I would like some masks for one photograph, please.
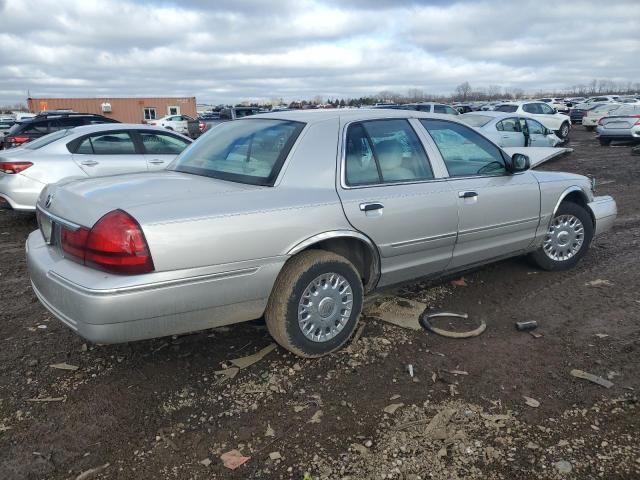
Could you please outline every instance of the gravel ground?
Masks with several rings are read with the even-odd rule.
[[[27,234],[36,227],[34,217],[0,211],[0,386],[0,479],[171,479],[175,478],[340,479],[586,479],[640,479],[640,420],[638,398],[640,386],[640,274],[638,269],[640,165],[627,146],[599,147],[593,136],[577,126],[572,133],[573,153],[541,168],[596,175],[599,194],[612,194],[619,203],[619,217],[613,231],[597,240],[576,269],[556,274],[537,271],[520,257],[465,274],[466,287],[446,282],[412,284],[394,292],[429,305],[464,312],[487,323],[487,331],[474,339],[453,340],[420,331],[406,330],[365,316],[361,337],[348,348],[319,360],[301,360],[278,348],[234,376],[230,360],[254,353],[272,343],[262,323],[256,322],[183,336],[112,346],[89,345],[49,315],[33,296],[26,273],[23,247]],[[250,459],[233,471],[225,467],[220,455],[233,450]],[[576,368],[610,380],[614,385],[608,388],[569,375]],[[539,338],[513,328],[517,320],[537,320]],[[78,369],[52,368],[53,364],[66,364]],[[413,365],[414,377],[409,376],[407,364]]]

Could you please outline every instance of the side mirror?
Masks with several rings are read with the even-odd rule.
[[[525,171],[530,168],[530,160],[528,156],[520,153],[514,153],[511,158],[511,173],[517,173]]]

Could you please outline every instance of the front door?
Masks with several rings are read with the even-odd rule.
[[[77,145],[73,154],[73,159],[84,172],[91,176],[102,176],[133,172],[147,171],[147,164],[144,155],[138,151],[131,136],[128,131],[109,131],[95,133],[84,137]]]
[[[437,180],[424,148],[412,126],[407,119],[386,119],[352,123],[347,128],[346,143],[343,147],[345,155],[339,192],[345,213],[350,223],[373,240],[378,247],[381,257],[381,274],[380,286],[391,284],[443,271],[451,260],[458,222],[457,197],[446,181]]]
[[[541,123],[535,120],[531,119],[526,119],[527,126],[530,138],[530,146],[535,147],[552,147],[556,145],[553,138],[555,136],[552,132],[548,135],[546,134],[547,130]],[[525,121],[525,119],[521,119],[521,121]]]
[[[447,167],[450,176],[448,183],[457,195],[459,220],[457,240],[449,269],[453,270],[509,255],[526,249],[533,242],[540,217],[540,195],[538,182],[530,171],[512,175],[508,173],[503,153],[494,145],[472,129],[461,124],[442,120],[425,119],[421,120],[437,147]]]

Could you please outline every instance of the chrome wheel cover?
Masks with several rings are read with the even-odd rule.
[[[298,324],[306,338],[314,342],[326,342],[332,339],[342,331],[349,319],[353,308],[353,295],[352,288],[347,279],[337,273],[324,273],[315,278],[304,290],[298,305]]]
[[[565,261],[575,256],[580,250],[584,242],[584,227],[580,219],[572,215],[561,215],[554,218],[548,231],[543,243],[543,250],[548,257],[555,261]]]

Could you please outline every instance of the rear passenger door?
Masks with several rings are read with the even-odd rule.
[[[134,172],[147,171],[147,163],[141,147],[137,146],[130,132],[126,130],[96,132],[79,138],[75,141],[71,147],[73,151],[73,159],[88,176],[102,176]]]
[[[496,128],[499,132],[501,141],[500,139],[499,145],[502,147],[521,147],[525,146],[525,136],[522,132],[518,118],[506,118],[496,123]]]
[[[186,139],[168,133],[153,131],[137,130],[132,133],[139,138],[144,150],[144,156],[149,170],[164,170],[175,158],[179,154],[191,143]]]
[[[442,164],[432,165],[428,155],[416,131],[417,121],[395,118],[351,123],[341,127],[347,130],[344,139],[340,186],[338,190],[348,221],[358,230],[370,237],[378,247],[381,257],[381,286],[429,275],[443,271],[451,259],[457,231],[457,198],[447,182],[437,180],[443,175]]]

